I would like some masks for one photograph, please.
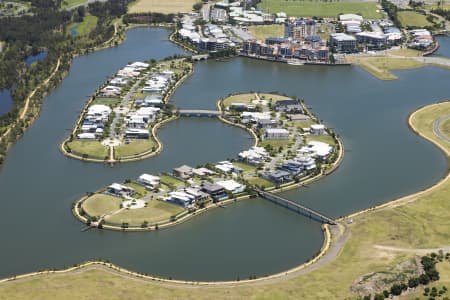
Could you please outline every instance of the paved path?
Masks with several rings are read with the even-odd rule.
[[[433,130],[434,134],[444,141],[450,143],[450,139],[446,134],[441,131],[441,125],[448,120],[450,120],[450,115],[448,115],[440,118],[433,123]]]
[[[441,247],[437,248],[404,248],[391,246],[375,245],[373,246],[377,249],[399,252],[414,253],[419,253],[424,254],[433,252],[437,252],[441,251],[446,252],[450,251],[450,246]]]

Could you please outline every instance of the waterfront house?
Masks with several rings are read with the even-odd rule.
[[[278,122],[275,120],[268,118],[258,118],[257,121],[257,127],[261,129],[274,128],[275,128],[278,126]]]
[[[299,101],[297,100],[288,99],[284,100],[279,100],[275,103],[275,107],[276,111],[281,112],[294,112],[301,111],[302,109],[302,107]]]
[[[188,193],[180,191],[169,192],[169,197],[165,198],[166,201],[185,207],[187,207],[191,205],[195,202],[195,196],[192,195]]]
[[[318,141],[309,141],[306,146],[303,147],[297,151],[300,154],[307,154],[313,157],[320,158],[318,159],[323,159],[327,157],[331,152],[333,148],[332,146],[326,143]]]
[[[289,132],[287,129],[281,128],[268,128],[267,130],[266,128],[266,133],[265,138],[269,140],[271,139],[275,139],[280,140],[289,139]]]
[[[188,194],[194,196],[196,201],[204,199],[208,197],[210,195],[206,194],[208,193],[202,192],[200,188],[186,187],[188,188],[184,188],[183,191]]]
[[[221,186],[216,184],[212,184],[207,182],[203,182],[205,183],[202,183],[201,188],[202,191],[208,194],[213,198],[217,200],[222,200],[228,198],[228,196],[225,191],[224,187]]]
[[[264,162],[265,159],[269,156],[266,150],[262,147],[252,147],[251,149],[244,151],[240,152],[238,155],[239,159],[253,165],[257,165]]]
[[[81,133],[77,135],[77,138],[83,140],[95,140],[97,138],[96,134],[92,133]]]
[[[202,168],[198,168],[192,169],[192,174],[195,176],[203,177],[204,176],[210,176],[216,174],[215,172],[207,168],[201,167]]]
[[[225,190],[234,194],[241,193],[245,191],[246,186],[237,182],[233,180],[226,180],[224,181],[217,181],[216,184],[223,187]]]
[[[142,174],[138,179],[138,183],[145,186],[146,187],[148,187],[152,189],[156,186],[160,184],[160,178],[161,177],[148,174]]]
[[[176,177],[183,179],[188,179],[192,177],[193,175],[193,168],[187,165],[183,165],[181,166],[173,169],[173,175]]]
[[[277,170],[272,172],[267,172],[262,176],[264,177],[270,181],[280,184],[281,183],[283,183],[292,179],[292,175],[289,172],[281,170]]]
[[[132,188],[121,184],[115,183],[114,183],[109,186],[106,189],[108,193],[118,196],[123,197],[129,197],[135,194],[135,190]]]
[[[314,124],[309,127],[311,128],[310,133],[314,135],[321,135],[326,134],[325,127],[323,124]]]
[[[150,136],[150,134],[148,130],[146,129],[133,128],[129,128],[125,130],[125,137],[128,138],[144,139],[148,139]]]
[[[227,161],[220,161],[222,162],[218,162],[214,167],[224,172],[225,173],[233,173],[237,174],[242,172],[242,169],[233,165],[231,162]]]

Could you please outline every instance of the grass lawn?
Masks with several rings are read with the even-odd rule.
[[[299,16],[336,17],[341,13],[352,13],[361,14],[364,18],[375,19],[380,18],[381,14],[378,12],[377,3],[373,2],[333,2],[311,1],[307,1],[297,0],[293,1],[277,0],[264,0],[257,6],[260,8],[269,13],[285,12],[289,16]]]
[[[358,299],[358,295],[351,292],[350,287],[359,278],[372,272],[387,272],[400,263],[411,259],[415,254],[384,250],[375,247],[375,245],[383,245],[410,248],[431,248],[449,245],[450,233],[448,229],[450,225],[450,182],[448,181],[437,189],[422,195],[410,197],[414,201],[402,206],[390,207],[370,212],[353,218],[353,224],[349,226],[350,234],[343,247],[335,259],[308,273],[277,282],[250,286],[180,288],[160,285],[156,283],[140,281],[135,278],[126,281],[123,276],[110,272],[95,270],[77,271],[62,275],[45,274],[28,279],[7,282],[0,284],[0,294],[3,299],[17,300],[22,299],[87,299],[95,294],[98,300],[114,300],[123,299],[123,295],[136,300],[147,299],[248,299],[301,299],[305,300],[328,299]],[[436,140],[432,133],[431,124],[438,118],[449,114],[450,108],[450,101],[420,110],[412,121],[414,127],[427,136]],[[450,267],[448,262],[437,265],[441,280],[428,286],[450,285]],[[405,299],[425,298],[416,294],[407,296]],[[450,144],[441,142],[440,143],[450,154]]]
[[[65,0],[61,2],[61,8],[69,8],[74,6],[77,5],[87,2],[87,0]]]
[[[121,100],[120,98],[102,97],[96,97],[95,100],[92,101],[92,105],[105,105],[109,106],[114,107],[118,106],[121,102]]]
[[[168,175],[161,175],[160,177],[161,183],[162,183],[170,187],[170,186],[181,187],[185,185],[186,184],[182,181],[172,176]]]
[[[157,200],[152,200],[148,202],[148,206],[144,208],[136,209],[127,209],[120,212],[111,216],[106,218],[106,221],[110,223],[121,224],[125,222],[131,225],[139,225],[146,221],[149,223],[152,223],[168,219],[172,216],[180,213],[185,209],[180,206]]]
[[[82,203],[82,207],[85,212],[90,216],[96,216],[98,217],[107,214],[111,213],[120,209],[120,205],[122,202],[121,198],[103,194],[94,194]]]
[[[233,103],[237,103],[235,102],[242,103],[251,103],[252,100],[256,99],[255,94],[253,93],[247,93],[243,94],[233,95],[232,96],[225,98],[224,97],[223,103],[225,106],[225,107],[229,106]]]
[[[398,78],[389,71],[393,70],[412,69],[418,68],[424,66],[424,64],[414,59],[408,58],[379,57],[363,56],[349,56],[348,59],[351,62],[356,64],[360,66],[365,70],[373,75],[379,79],[384,80],[394,80]]]
[[[281,100],[291,99],[290,97],[276,94],[260,93],[259,95],[260,99],[276,101]]]
[[[413,11],[399,11],[398,13],[398,17],[402,27],[409,27],[407,26],[414,27],[419,27],[432,26],[433,24],[429,22],[426,18],[426,16]]]
[[[82,23],[74,23],[70,25],[67,29],[67,33],[68,31],[70,34],[70,30],[75,26],[79,25],[77,29],[76,28],[77,36],[84,36],[90,33],[97,25],[98,17],[94,16],[85,16]]]
[[[253,178],[246,180],[251,184],[253,184],[258,186],[261,187],[265,188],[274,186],[274,184],[270,181],[267,180],[263,178],[257,177],[258,178]]]
[[[283,25],[277,24],[273,24],[275,25],[270,25],[250,26],[249,25],[248,30],[256,39],[264,41],[267,37],[283,37],[284,33],[284,29]]]
[[[72,142],[67,143],[67,145],[71,148],[72,152],[73,152],[80,155],[86,154],[89,156],[87,157],[103,159],[109,155],[109,148],[102,145],[100,141],[95,141],[73,140]]]
[[[172,0],[168,1],[154,0],[137,0],[136,2],[132,2],[129,6],[128,12],[131,13],[151,12],[168,13],[191,12],[194,4],[201,1],[195,0]]]
[[[307,142],[312,141],[318,141],[326,143],[330,145],[335,145],[335,142],[333,138],[329,135],[308,135],[306,139]]]
[[[291,139],[286,139],[284,140],[268,140],[260,141],[258,145],[258,146],[263,147],[264,147],[267,145],[273,145],[271,146],[275,149],[277,149],[280,147],[285,147],[289,144],[293,142]]]
[[[128,156],[137,155],[143,153],[152,149],[152,148],[155,144],[155,143],[151,138],[149,139],[130,139],[130,140],[129,144],[122,143],[122,144],[116,147],[115,148],[115,158],[118,159],[123,158]]]
[[[233,162],[233,165],[242,169],[244,173],[254,173],[256,169],[256,167],[252,165],[246,163],[240,162]]]
[[[403,49],[389,50],[388,49],[387,54],[390,55],[403,56],[410,57],[414,57],[421,56],[422,52],[414,49],[402,48]]]
[[[134,195],[133,198],[137,198],[138,199],[148,195],[152,193],[153,192],[149,191],[143,186],[139,184],[134,182],[129,182],[131,183],[125,183],[126,186],[133,188],[136,192],[137,194]]]

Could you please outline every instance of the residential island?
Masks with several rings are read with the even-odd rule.
[[[119,70],[113,78],[107,80],[90,98],[71,134],[60,147],[63,153],[70,157],[93,162],[106,162],[110,163],[132,161],[147,158],[155,154],[161,150],[161,146],[155,135],[156,129],[173,116],[172,107],[168,102],[171,95],[176,88],[192,71],[192,64],[184,58],[164,60],[160,62],[134,62]]]
[[[232,95],[217,102],[221,113],[220,119],[230,124],[242,127],[249,131],[255,140],[255,146],[239,153],[235,159],[216,162],[194,167],[183,165],[173,169],[171,173],[153,174],[142,173],[136,180],[127,180],[123,183],[114,183],[94,193],[90,193],[78,201],[73,208],[74,215],[89,226],[108,229],[127,230],[155,230],[176,224],[210,208],[219,207],[227,203],[255,196],[258,190],[262,190],[274,192],[300,186],[331,172],[338,166],[343,154],[342,145],[333,131],[320,122],[318,118],[311,113],[300,99],[269,93],[249,93]]]

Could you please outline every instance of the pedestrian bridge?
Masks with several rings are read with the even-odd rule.
[[[221,115],[221,113],[220,111],[212,110],[179,110],[176,112],[179,116],[186,117],[217,117]]]
[[[335,220],[322,214],[322,213],[306,207],[298,203],[267,192],[263,191],[259,189],[254,189],[257,194],[261,197],[281,206],[285,207],[291,210],[308,217],[316,220],[322,223],[326,223],[331,225],[335,225],[337,224]]]

